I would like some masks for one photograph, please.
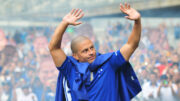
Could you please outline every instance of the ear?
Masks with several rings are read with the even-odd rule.
[[[77,54],[75,53],[73,53],[72,56],[77,60],[79,60],[79,58]]]

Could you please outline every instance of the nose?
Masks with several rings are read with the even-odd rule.
[[[89,54],[92,55],[93,55],[93,50],[89,50]]]

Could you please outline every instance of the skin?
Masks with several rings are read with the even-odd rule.
[[[48,51],[46,50],[48,43],[47,39],[45,38],[47,37],[41,36],[39,37],[37,37],[34,42],[33,44],[35,49],[36,54],[39,55],[44,55],[48,54]]]
[[[76,45],[76,48],[77,52],[73,53],[73,57],[80,62],[87,62],[91,63],[95,60],[96,56],[96,51],[93,44],[91,40],[87,39],[85,40],[84,40]]]
[[[66,15],[65,16],[62,21],[58,26],[56,29],[48,46],[54,62],[56,66],[57,67],[61,67],[66,58],[66,54],[64,52],[61,47],[62,38],[65,31],[69,24],[75,26],[83,23],[77,21],[82,18],[84,15],[84,14],[81,9],[74,9]],[[134,21],[134,26],[132,31],[128,39],[128,41],[120,50],[121,53],[126,61],[128,61],[130,57],[135,50],[138,46],[140,40],[141,32],[141,17],[139,13],[135,9],[131,8],[129,4],[125,4],[125,5],[120,4],[120,8],[121,12],[125,13],[127,16],[124,17],[128,19]],[[79,43],[78,42],[77,49],[78,51],[73,53],[73,57],[79,61],[80,62],[87,62],[92,63],[95,59],[96,58],[95,54],[95,50],[93,45],[91,41],[88,39],[86,40],[84,40]],[[86,52],[84,53],[83,51],[85,50]],[[93,46],[93,48],[91,47]]]
[[[157,77],[155,74],[151,74],[150,76],[150,80],[153,85],[157,85],[156,84],[157,79],[156,81]]]
[[[47,58],[43,59],[43,60],[40,64],[39,73],[38,74],[40,79],[43,84],[45,84],[45,86],[49,86],[50,85],[50,81],[52,80],[56,80],[57,79],[53,77],[57,77],[58,73],[56,69],[52,60],[48,58],[46,59]],[[53,68],[48,68],[51,67]]]
[[[4,32],[0,30],[0,51],[2,51],[7,44],[7,40],[4,33],[2,33]]]

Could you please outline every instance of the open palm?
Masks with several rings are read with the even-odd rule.
[[[141,17],[140,16],[139,12],[132,8],[131,8],[129,4],[125,3],[124,7],[121,3],[120,6],[120,10],[124,13],[128,15],[124,17],[128,18],[127,19],[133,20],[137,20]]]
[[[64,22],[65,20],[68,24],[73,25],[78,25],[82,23],[83,22],[77,22],[77,20],[78,20],[84,16],[84,14],[80,8],[80,10],[78,9],[72,9],[74,10],[70,10],[72,11],[66,15],[63,19]]]

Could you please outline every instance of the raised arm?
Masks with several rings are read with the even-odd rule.
[[[122,54],[126,61],[130,61],[129,60],[130,57],[138,46],[140,40],[141,34],[141,17],[139,12],[132,8],[131,8],[129,4],[125,4],[124,7],[121,3],[120,5],[120,10],[124,13],[128,15],[124,17],[128,18],[126,19],[134,20],[134,24],[131,34],[128,39],[128,41],[120,50],[121,54]]]
[[[63,19],[62,21],[55,30],[55,31],[50,42],[48,47],[50,51],[51,55],[56,66],[56,67],[60,67],[62,65],[66,58],[66,56],[64,52],[61,47],[62,38],[65,31],[68,26],[69,25],[73,25],[75,26],[81,24],[81,22],[77,22],[77,20],[78,20],[84,16],[84,12],[83,14],[82,10],[76,9],[74,9],[66,15]]]

